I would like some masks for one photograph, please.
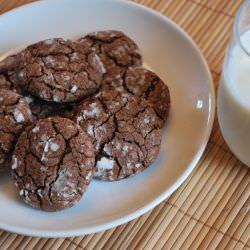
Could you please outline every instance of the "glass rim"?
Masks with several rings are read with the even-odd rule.
[[[240,46],[243,51],[249,56],[250,56],[250,51],[247,50],[241,40],[241,38],[239,32],[238,26],[240,21],[240,18],[247,4],[250,3],[250,0],[245,0],[241,5],[237,12],[235,19],[233,30],[234,35],[236,38],[237,44],[238,42]]]

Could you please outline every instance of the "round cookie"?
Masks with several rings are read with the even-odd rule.
[[[129,67],[126,71],[122,77],[111,82],[103,82],[101,89],[107,91],[111,89],[115,90],[122,93],[129,93],[145,99],[147,100],[158,116],[162,121],[162,126],[167,121],[168,115],[170,107],[170,95],[169,90],[166,84],[153,72],[144,68],[140,67]]]
[[[15,73],[15,69],[17,65],[17,55],[13,55],[8,57],[7,57],[2,61],[0,63],[0,89],[8,89],[23,95],[30,106],[31,111],[34,118],[38,119],[57,115],[65,117],[70,117],[72,111],[76,104],[74,103],[61,104],[46,102],[39,99],[29,94],[25,91],[20,88],[17,83],[17,78]]]
[[[87,49],[78,43],[75,43],[69,40],[59,39],[51,39],[39,42],[28,47],[19,54],[20,62],[17,72],[18,84],[25,89],[29,93],[45,101],[61,103],[79,100],[94,93],[98,90],[103,77],[102,64],[98,55],[91,50]]]
[[[144,68],[140,67],[130,67],[126,72],[124,79],[124,86],[127,91],[137,96],[145,98],[149,102],[156,113],[164,122],[166,121],[168,116],[170,105],[170,95],[169,90],[166,84],[153,72]]]
[[[142,58],[138,47],[135,42],[123,33],[119,31],[111,30],[107,30],[105,31],[93,32],[84,37],[79,39],[78,42],[82,44],[86,48],[90,48],[96,52],[100,57],[104,67],[105,71],[103,82],[111,83],[115,80],[116,81],[120,81],[122,76],[127,68],[131,66],[142,66]]]
[[[76,109],[73,118],[94,140],[97,157],[95,172],[95,178],[112,181],[129,177],[142,171],[153,163],[159,152],[161,140],[161,130],[159,129],[162,125],[160,120],[146,100],[127,93],[120,93],[116,91],[104,91],[100,92],[97,96],[84,100]]]
[[[6,58],[0,62],[0,89],[8,89],[23,95],[30,106],[31,111],[34,118],[39,119],[57,115],[65,117],[70,117],[72,111],[76,104],[74,103],[61,104],[55,103],[46,102],[33,96],[32,96],[25,91],[20,88],[17,83],[17,78],[14,70],[16,69],[18,58],[17,60],[17,55],[13,55]],[[20,56],[19,59],[20,61]]]
[[[52,118],[45,118],[26,128],[19,138],[13,155],[12,164],[12,174],[14,182],[18,189],[21,197],[30,206],[47,211],[56,211],[71,207],[80,200],[91,181],[94,172],[95,156],[91,138],[78,126],[72,121],[65,118],[56,117]]]
[[[115,129],[115,123],[114,114],[120,109],[124,106],[128,99],[127,94],[123,95],[113,90],[108,91],[103,91],[99,92],[96,96],[90,97],[81,102],[79,106],[77,106],[73,114],[73,119],[76,123],[80,125],[82,129],[88,133],[94,140],[94,147],[97,153],[103,145],[105,143],[112,139],[114,135]]]
[[[24,98],[20,95],[12,91],[4,89],[0,89],[0,169],[2,169],[9,166],[13,149],[17,139],[20,134],[25,126],[29,125],[32,121],[32,115],[28,104]]]

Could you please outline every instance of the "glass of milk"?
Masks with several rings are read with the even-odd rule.
[[[225,59],[220,83],[218,93],[218,115],[220,127],[225,140],[228,145],[237,158],[241,160],[246,165],[250,166],[250,0],[246,0],[242,5],[237,14],[234,26],[233,34]]]

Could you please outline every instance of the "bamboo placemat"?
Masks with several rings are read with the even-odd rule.
[[[189,178],[173,195],[151,211],[137,219],[121,226],[99,233],[80,237],[56,239],[51,239],[20,236],[0,230],[0,249],[135,249],[216,249],[250,249],[250,169],[243,165],[233,156],[222,138],[216,118],[212,134],[205,152],[200,162]],[[143,4],[160,12],[172,19],[184,29],[196,42],[206,57],[213,77],[216,90],[217,88],[226,46],[229,40],[236,11],[243,0],[135,0],[139,3]],[[0,0],[0,14],[15,7],[33,1],[31,0]]]

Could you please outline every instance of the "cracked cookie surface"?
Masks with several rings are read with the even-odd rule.
[[[169,90],[166,84],[153,72],[144,68],[140,67],[130,67],[126,72],[124,79],[124,83],[123,85],[126,90],[131,93],[137,96],[145,98],[149,102],[156,113],[163,121],[163,124],[167,120],[170,106],[170,95]]]
[[[96,52],[99,56],[103,65],[105,72],[103,82],[111,83],[115,80],[118,81],[128,67],[133,66],[142,66],[142,58],[138,47],[135,42],[123,33],[119,31],[111,30],[107,30],[105,31],[100,31],[91,33],[82,38],[77,41],[82,44],[86,48],[90,48]]]
[[[15,71],[14,71],[17,64],[17,56],[13,55],[6,58],[0,62],[0,89],[8,89],[20,94],[24,96],[30,107],[33,117],[38,120],[39,119],[57,115],[65,117],[70,117],[72,111],[76,104],[74,103],[53,103],[44,101],[32,96],[18,86]]]
[[[103,71],[102,64],[98,55],[94,52],[84,47],[80,44],[71,41],[57,38],[59,39],[50,39],[33,44],[20,53],[19,57],[20,59],[19,68],[17,72],[18,84],[25,89],[29,93],[40,98],[41,99],[47,101],[60,103],[76,101],[92,94],[98,90],[103,77]]]
[[[81,199],[83,194],[90,183],[94,172],[95,156],[91,138],[78,126],[72,121],[65,118],[55,117],[42,119],[31,126],[27,127],[18,140],[13,156],[12,163],[12,175],[15,183],[23,200],[32,207],[48,211],[57,211],[72,206]]]
[[[0,169],[10,166],[10,160],[13,149],[17,139],[20,134],[25,126],[29,125],[32,121],[32,115],[29,106],[24,97],[12,91],[5,89],[0,89]]]
[[[21,88],[18,86],[17,81],[15,70],[16,69],[18,60],[16,55],[12,55],[7,57],[1,61],[0,62],[0,89],[8,89],[18,93],[21,94]]]
[[[168,117],[170,106],[170,95],[168,87],[155,73],[142,67],[129,67],[123,75],[121,75],[111,82],[103,82],[101,89],[105,89],[108,90],[113,89],[119,92],[124,93],[129,93],[145,99],[147,100],[158,116],[162,121],[162,127],[166,121]]]
[[[95,96],[84,100],[76,109],[73,117],[74,121],[82,127],[94,140],[94,144],[97,156],[96,157],[95,178],[112,181],[122,179],[136,174],[142,171],[153,163],[159,152],[161,140],[161,121],[146,100],[127,93],[120,93],[114,90],[103,90]]]

